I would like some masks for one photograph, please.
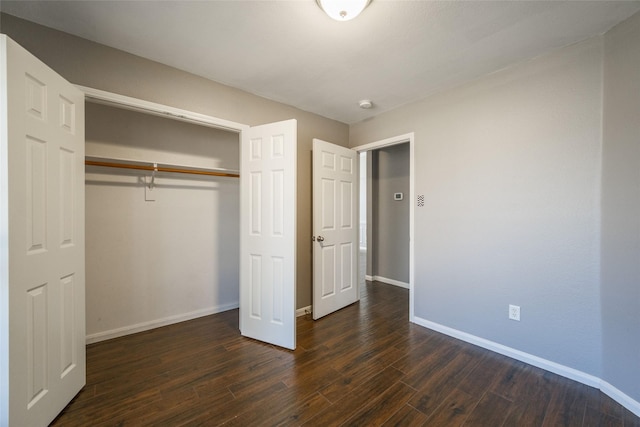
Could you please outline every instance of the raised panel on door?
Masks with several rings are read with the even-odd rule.
[[[321,277],[320,282],[320,288],[321,292],[320,297],[323,299],[334,296],[336,293],[336,256],[335,245],[323,245],[320,250],[321,264],[321,269],[320,273]]]
[[[27,255],[33,255],[47,250],[47,187],[46,183],[47,179],[47,142],[32,135],[26,133],[25,138],[26,159],[25,166],[25,177],[26,182],[25,191],[26,207],[25,217],[27,234],[25,242],[28,248]]]
[[[6,113],[0,148],[7,164],[3,178],[7,184],[7,198],[0,203],[9,233],[9,239],[0,243],[8,248],[8,268],[0,274],[0,301],[7,301],[8,310],[2,310],[0,324],[7,339],[0,343],[0,348],[8,353],[8,361],[0,364],[0,396],[6,396],[7,403],[0,407],[0,425],[23,425],[36,426],[49,424],[85,384],[84,245],[84,94],[78,90],[6,36],[0,35],[1,55],[7,69],[1,80],[6,87]]]
[[[320,140],[314,140],[313,147],[313,231],[314,235],[313,258],[313,318],[318,319],[358,300],[357,280],[357,240],[358,236],[357,221],[357,187],[358,183],[356,153],[352,150]]]
[[[48,292],[48,284],[46,283],[26,291],[27,302],[26,311],[26,332],[27,346],[26,350],[27,368],[27,400],[26,405],[28,410],[48,393],[50,386],[49,382],[48,367],[49,353],[48,330],[49,329],[47,311],[49,303]]]
[[[335,231],[336,227],[336,183],[335,179],[322,177],[321,182],[321,221],[320,230],[325,233]]]
[[[296,120],[291,120],[251,128],[243,132],[241,144],[241,234],[240,275],[240,332],[245,336],[274,344],[286,348],[295,349],[295,271],[296,255],[295,251],[296,225]]]
[[[356,273],[355,269],[354,250],[354,246],[352,242],[340,243],[340,254],[341,258],[340,263],[340,288],[342,292],[352,289],[355,285],[353,278]]]
[[[59,369],[60,377],[63,378],[74,371],[78,365],[78,360],[80,355],[77,350],[79,337],[76,328],[78,317],[76,300],[78,291],[75,279],[75,274],[71,274],[60,279],[60,299],[61,309],[60,324],[59,328],[60,332],[60,362]]]

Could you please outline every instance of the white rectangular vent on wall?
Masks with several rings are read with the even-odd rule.
[[[424,195],[418,195],[417,200],[417,206],[420,207],[424,207]]]

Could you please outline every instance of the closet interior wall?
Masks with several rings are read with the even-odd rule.
[[[145,187],[150,180],[151,172],[86,166],[86,321],[88,342],[93,342],[239,307],[239,178],[166,173],[156,173],[152,197],[145,197]],[[239,134],[103,105],[86,102],[86,156],[125,159],[209,168],[239,169]]]

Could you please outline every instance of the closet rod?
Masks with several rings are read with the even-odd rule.
[[[176,168],[174,167],[158,166],[154,169],[154,165],[142,165],[119,163],[91,160],[85,160],[85,165],[94,166],[131,169],[150,171],[177,173],[203,175],[229,177],[234,177],[238,178],[240,174],[225,172]]]

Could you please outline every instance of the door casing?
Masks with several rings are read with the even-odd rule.
[[[409,194],[410,212],[409,237],[410,241],[409,278],[409,321],[414,323],[414,312],[415,300],[414,296],[415,270],[414,252],[415,238],[415,210],[416,206],[415,169],[415,134],[412,132],[365,144],[351,148],[360,153],[405,143],[409,143],[410,149],[410,187]]]

